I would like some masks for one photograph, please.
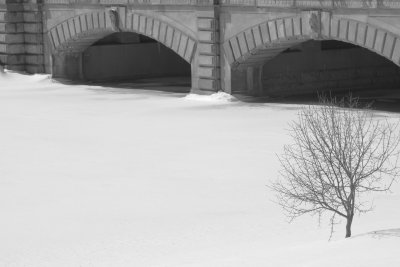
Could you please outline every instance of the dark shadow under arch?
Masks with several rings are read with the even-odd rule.
[[[289,95],[313,92],[324,90],[339,90],[348,91],[366,89],[371,91],[400,88],[399,72],[400,58],[400,37],[390,32],[372,25],[357,21],[343,18],[337,19],[329,17],[328,21],[316,30],[310,26],[311,20],[303,15],[293,17],[283,18],[264,22],[251,27],[241,32],[224,42],[224,50],[233,73],[232,92],[251,95]],[[339,48],[329,51],[321,47],[329,43],[333,43]],[[349,46],[353,48],[353,52],[342,46]],[[308,54],[301,50],[308,49]],[[336,62],[342,60],[341,64]],[[313,49],[313,45],[318,47]]]
[[[86,49],[83,53],[82,64],[83,76],[86,81],[97,82],[131,82],[148,81],[154,83],[169,85],[174,85],[182,90],[185,85],[188,92],[190,86],[191,68],[190,64],[177,55],[170,49],[156,41],[145,36],[129,32],[118,32],[107,36]],[[140,83],[138,85],[147,86],[149,84]]]
[[[262,65],[269,60],[289,48],[310,40],[335,40],[353,44],[367,49],[390,60],[395,64],[400,66],[400,36],[381,28],[359,21],[344,18],[338,19],[330,18],[325,25],[321,25],[319,31],[315,32],[312,27],[304,16],[297,16],[266,21],[251,27],[237,34],[224,42],[223,46],[228,60],[232,68],[245,68],[251,65]]]
[[[79,81],[112,82],[127,81],[160,77],[181,76],[184,84],[190,83],[191,65],[197,46],[197,41],[192,32],[181,25],[173,25],[173,22],[167,22],[155,17],[134,12],[130,12],[125,16],[119,18],[118,12],[112,9],[82,14],[68,19],[50,29],[48,35],[52,48],[52,77]],[[136,36],[125,42],[116,42],[115,35],[124,38],[130,36]],[[107,43],[107,39],[112,42]]]
[[[392,62],[383,57],[364,48],[339,41],[326,40],[324,41],[307,41],[280,54],[263,65],[261,77],[262,81],[262,90],[261,95],[278,96],[283,96],[312,94],[330,91],[336,94],[341,94],[351,92],[356,95],[372,99],[376,98],[400,93],[400,68]]]

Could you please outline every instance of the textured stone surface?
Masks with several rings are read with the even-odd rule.
[[[232,74],[239,73],[235,79],[243,78],[244,82],[238,83],[247,88],[259,88],[258,75],[260,67],[272,60],[285,50],[293,48],[309,40],[336,40],[361,46],[399,65],[400,61],[400,1],[330,0],[313,1],[277,0],[221,0],[216,8],[212,0],[85,0],[44,0],[42,6],[35,0],[0,0],[0,62],[10,68],[24,68],[28,71],[65,72],[79,78],[79,55],[94,43],[115,32],[127,32],[140,33],[157,41],[174,52],[192,66],[192,88],[198,91],[232,91]],[[304,74],[303,81],[313,81],[313,75]],[[51,57],[56,57],[52,63]]]
[[[28,1],[29,5],[19,1],[6,1],[6,9],[0,9],[0,63],[6,66],[6,68],[14,70],[31,72],[32,73],[43,72],[44,70],[43,63],[44,65],[43,33],[42,15],[36,2],[34,1]]]

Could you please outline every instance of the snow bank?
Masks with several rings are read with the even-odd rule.
[[[184,97],[184,99],[189,100],[197,101],[216,102],[227,103],[237,101],[237,99],[231,95],[224,92],[218,92],[210,95],[189,94],[188,95]]]
[[[50,75],[48,74],[32,74],[30,75],[17,72],[9,70],[5,70],[1,75],[0,83],[1,85],[5,85],[9,82],[18,83],[22,83],[26,85],[29,85],[29,83],[34,83],[44,81],[49,81],[50,79]],[[8,85],[12,86],[12,83]]]

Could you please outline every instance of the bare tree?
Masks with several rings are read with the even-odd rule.
[[[277,193],[277,202],[284,208],[291,220],[304,214],[308,214],[321,216],[325,212],[329,214],[332,234],[336,216],[346,218],[346,238],[351,236],[351,227],[355,213],[363,213],[372,210],[372,203],[362,196],[375,191],[388,191],[399,172],[397,164],[399,153],[398,149],[400,138],[398,131],[398,123],[391,122],[387,119],[374,117],[374,114],[369,107],[361,107],[358,99],[350,97],[338,100],[334,98],[320,97],[320,105],[304,107],[298,114],[298,121],[290,123],[290,134],[293,139],[293,144],[285,146],[283,154],[278,157],[282,167],[280,178],[269,186]]]

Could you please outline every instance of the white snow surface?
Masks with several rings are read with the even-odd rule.
[[[186,97],[185,95],[185,99],[189,100],[202,101],[220,102],[224,102],[228,103],[230,102],[237,101],[237,99],[231,95],[224,92],[218,92],[209,95],[189,94]]]
[[[191,101],[206,98],[174,93],[81,85],[65,85],[52,81],[48,76],[38,75],[28,76],[9,72],[0,76],[0,266],[58,266],[260,266],[369,266],[400,267],[400,187],[398,182],[392,188],[393,194],[374,194],[375,211],[355,218],[352,238],[344,239],[344,223],[337,225],[333,240],[329,242],[329,225],[324,221],[319,227],[316,218],[304,217],[289,224],[280,207],[273,203],[273,194],[266,185],[278,175],[279,165],[276,156],[290,140],[286,133],[287,123],[295,118],[300,105],[268,104],[252,104],[229,100],[228,96],[211,96],[224,101]],[[380,112],[382,116],[398,118],[400,114]]]

